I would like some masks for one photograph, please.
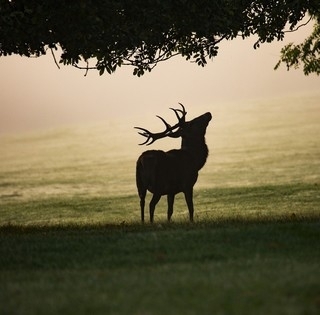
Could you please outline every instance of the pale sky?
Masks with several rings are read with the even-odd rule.
[[[257,50],[253,49],[254,38],[244,40],[240,39],[222,43],[217,57],[203,68],[177,57],[169,61],[160,64],[151,72],[139,78],[132,75],[133,67],[121,67],[117,72],[111,75],[106,74],[100,77],[97,71],[91,70],[85,78],[83,71],[67,66],[61,66],[60,71],[56,66],[50,54],[39,58],[29,58],[16,56],[0,57],[0,134],[30,131],[52,128],[73,124],[100,122],[117,122],[124,119],[133,125],[141,125],[141,116],[151,118],[158,114],[162,115],[170,107],[177,106],[180,101],[193,113],[197,114],[200,107],[211,111],[215,104],[228,102],[239,103],[249,100],[275,98],[303,94],[311,94],[319,91],[320,78],[315,75],[304,76],[302,69],[287,71],[284,64],[277,72],[272,69],[278,60],[281,48],[285,43],[293,41],[299,43],[311,32],[311,26],[307,26],[294,33],[287,34],[285,42],[264,44]]]

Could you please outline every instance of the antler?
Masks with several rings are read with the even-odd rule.
[[[178,123],[173,126],[172,126],[166,122],[163,118],[157,115],[156,117],[157,117],[165,124],[166,128],[166,130],[162,132],[157,133],[153,133],[144,128],[139,127],[135,127],[133,128],[138,129],[142,131],[143,132],[137,132],[148,139],[144,142],[139,145],[145,145],[143,144],[149,145],[161,138],[167,137],[168,136],[173,138],[178,130],[174,132],[172,132],[176,129],[182,126],[185,122],[185,117],[187,113],[184,106],[180,103],[179,104],[181,105],[182,109],[177,109],[171,108],[169,109],[173,110],[178,120]],[[180,112],[181,116],[179,114]]]

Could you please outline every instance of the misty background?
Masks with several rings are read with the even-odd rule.
[[[254,37],[245,40],[239,39],[221,43],[218,56],[203,68],[177,57],[158,65],[153,71],[139,78],[132,75],[133,67],[123,67],[111,75],[99,76],[98,71],[92,70],[84,77],[85,72],[69,66],[61,66],[60,71],[56,66],[50,52],[45,56],[38,58],[29,58],[17,56],[0,57],[0,82],[1,86],[0,101],[0,134],[6,134],[49,129],[70,125],[101,123],[112,125],[125,124],[133,132],[132,126],[146,126],[158,122],[154,115],[159,114],[170,120],[174,118],[167,108],[178,106],[179,101],[187,107],[189,120],[204,111],[211,111],[214,117],[217,108],[226,104],[232,104],[239,109],[244,102],[254,103],[263,100],[308,95],[319,96],[319,79],[316,75],[304,76],[302,69],[287,71],[285,65],[281,65],[280,69],[276,71],[272,70],[279,58],[281,48],[288,42],[301,43],[310,33],[313,25],[308,25],[295,32],[286,34],[285,41],[262,45],[257,51],[253,49]]]

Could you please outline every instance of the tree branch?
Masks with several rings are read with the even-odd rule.
[[[291,30],[284,31],[284,33],[290,33],[295,32],[302,27],[307,25],[312,20],[312,16],[311,15],[307,22],[304,23],[296,27],[295,29]]]

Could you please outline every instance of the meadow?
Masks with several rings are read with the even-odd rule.
[[[155,224],[140,224],[139,203],[135,187],[135,160],[145,148],[137,145],[141,141],[132,127],[143,120],[120,124],[113,122],[98,125],[74,126],[30,133],[0,136],[0,314],[266,314],[318,314],[320,310],[320,123],[320,95],[314,95],[235,104],[212,105],[213,120],[207,131],[207,141],[210,152],[208,162],[200,173],[194,192],[195,212],[195,223],[190,225],[183,196],[177,196],[172,223],[166,223],[166,198],[161,199],[156,209]],[[164,148],[179,147],[179,142],[169,139],[155,145],[151,148]],[[190,118],[203,111],[200,107],[190,114]]]

